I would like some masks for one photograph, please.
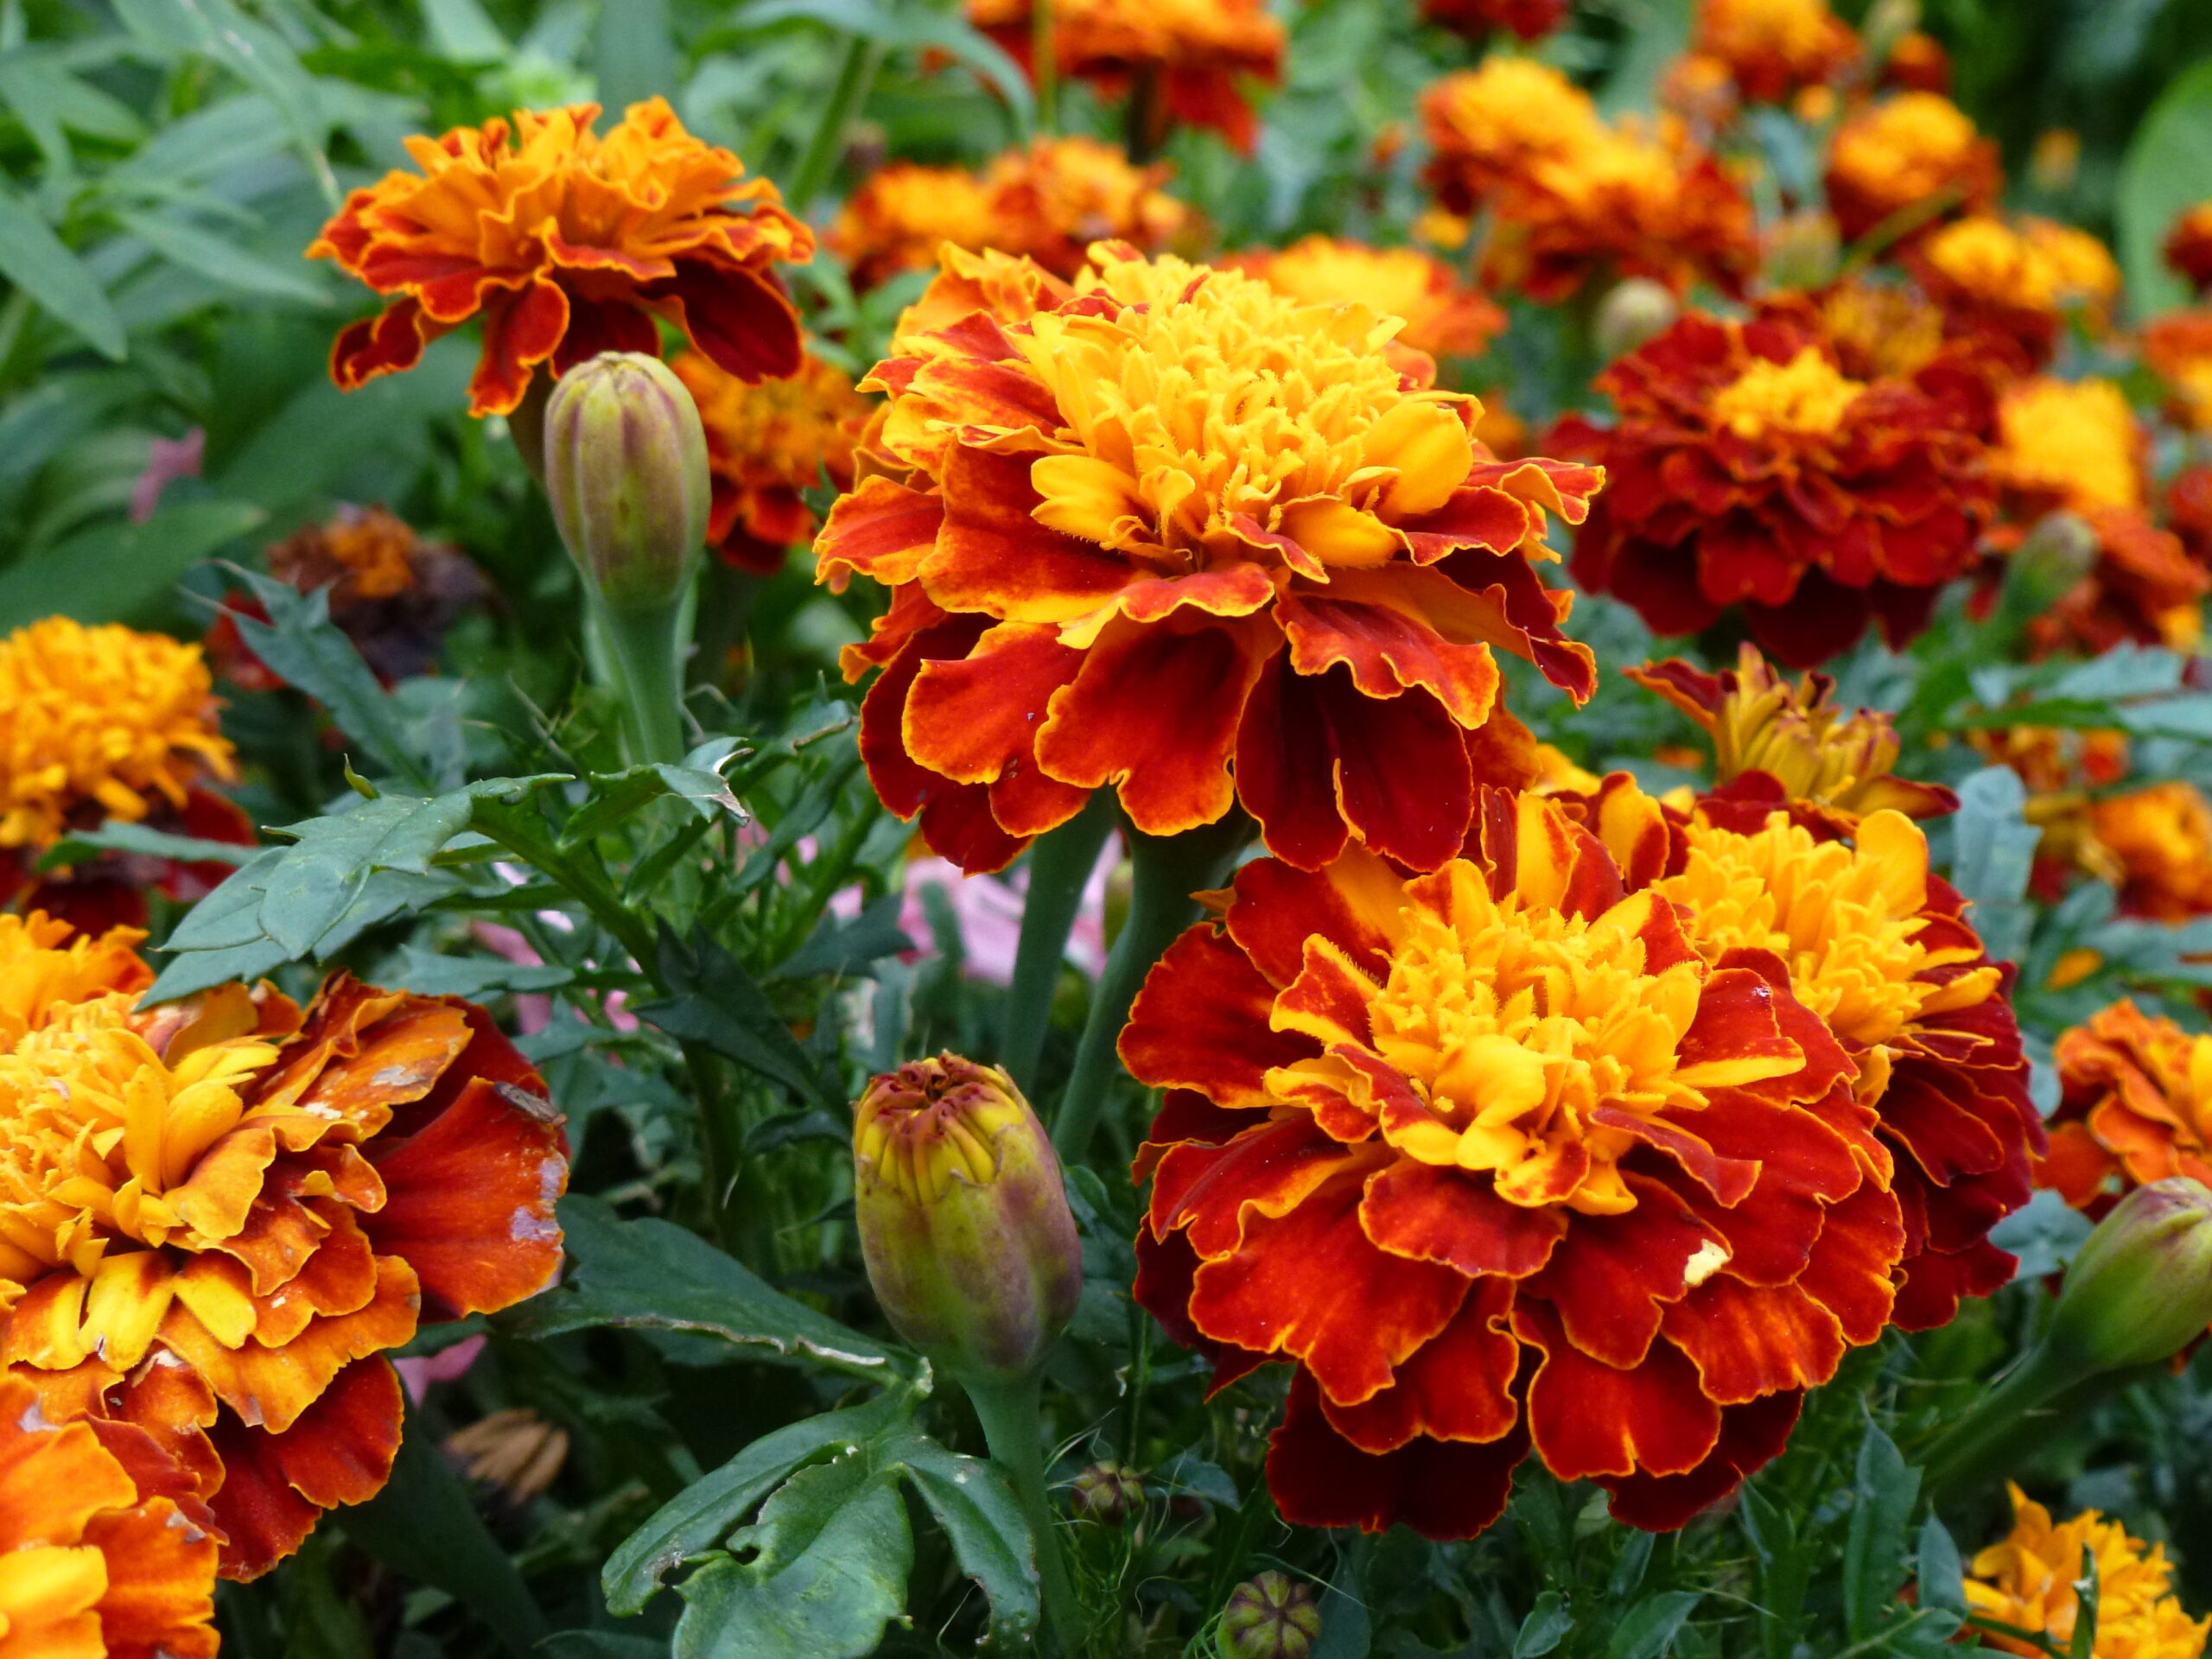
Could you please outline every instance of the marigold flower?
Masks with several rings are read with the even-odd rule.
[[[1302,306],[1249,277],[1103,244],[1072,289],[1028,263],[952,255],[863,387],[893,393],[880,442],[908,475],[868,478],[836,504],[817,547],[820,580],[839,588],[857,572],[893,588],[892,609],[844,659],[849,677],[885,669],[863,702],[861,746],[879,795],[901,817],[919,814],[931,846],[972,872],[999,868],[1109,785],[1139,830],[1166,836],[1218,820],[1241,800],[1278,855],[1306,866],[1326,861],[1353,836],[1414,867],[1433,867],[1456,850],[1472,811],[1482,731],[1497,702],[1496,648],[1520,653],[1580,698],[1592,688],[1591,653],[1559,633],[1567,601],[1537,580],[1547,512],[1579,521],[1600,474],[1545,460],[1495,462],[1470,437],[1473,400],[1428,389],[1433,364],[1390,340],[1399,324],[1359,304]]]
[[[2149,1015],[2125,998],[2062,1033],[2054,1047],[2063,1096],[2050,1126],[2050,1148],[2037,1167],[2037,1184],[2055,1189],[2072,1207],[2100,1218],[2126,1191],[2177,1174],[2212,1183],[2212,1037],[2189,1033],[2168,1017]]]
[[[2167,383],[2169,411],[2177,423],[2196,431],[2212,430],[2212,310],[2199,308],[2173,312],[2153,320],[2141,330],[2143,359]]]
[[[1826,0],[1700,0],[1691,50],[1711,56],[1726,64],[1744,96],[1753,102],[1782,103],[1800,87],[1832,82],[1842,77],[1856,61],[1859,45],[1852,29],[1831,11]]]
[[[394,170],[375,185],[354,190],[307,253],[330,259],[391,302],[378,316],[347,325],[333,346],[332,377],[343,390],[415,366],[428,343],[480,315],[485,342],[470,391],[472,414],[510,414],[536,386],[540,365],[553,377],[604,351],[659,352],[659,316],[729,372],[748,380],[795,373],[802,358],[798,315],[772,267],[779,262],[804,263],[813,256],[812,232],[781,207],[772,182],[741,180],[739,159],[691,136],[661,98],[631,106],[603,139],[591,130],[600,106],[583,104],[405,141],[421,172]]]
[[[1169,1092],[1137,1167],[1153,1178],[1135,1294],[1173,1336],[1212,1357],[1217,1386],[1274,1358],[1298,1367],[1268,1466],[1278,1506],[1294,1522],[1470,1536],[1502,1510],[1512,1469],[1532,1446],[1554,1475],[1605,1484],[1618,1518],[1656,1530],[1678,1526],[1782,1449],[1802,1393],[1889,1325],[1934,1325],[2011,1273],[1986,1230],[2028,1196],[2029,1141],[2038,1137],[2000,969],[1989,964],[1909,819],[1882,810],[1861,822],[1855,847],[1815,838],[1780,812],[1741,830],[1706,814],[1672,817],[1618,773],[1586,803],[1488,791],[1463,858],[1412,880],[1357,848],[1317,874],[1258,860],[1153,969],[1120,1043],[1137,1078]]]
[[[1616,481],[1577,534],[1573,567],[1578,582],[1628,601],[1662,635],[1695,633],[1739,604],[1752,637],[1769,655],[1792,667],[1812,666],[1847,647],[1874,619],[1894,645],[1923,627],[1939,588],[1971,565],[1978,530],[1993,507],[1982,463],[1986,399],[1980,380],[1940,359],[1911,377],[1857,381],[1837,367],[1832,348],[1808,315],[1778,311],[1742,324],[1694,313],[1599,377],[1619,413],[1610,430],[1573,416],[1554,429],[1552,444],[1605,466]]]
[[[1902,35],[1893,44],[1882,68],[1881,85],[1887,88],[1948,96],[1951,89],[1952,75],[1949,54],[1934,36],[1916,29]]]
[[[1944,314],[1915,286],[1858,278],[1847,278],[1826,288],[1814,298],[1821,329],[1830,343],[1844,373],[1853,379],[1910,378],[1935,360],[1945,344]]]
[[[232,985],[148,1010],[134,1006],[153,976],[127,950],[136,933],[63,944],[43,917],[0,938],[0,968],[12,983],[83,989],[75,1001],[38,990],[0,1023],[0,1360],[35,1389],[47,1418],[143,1429],[190,1472],[192,1495],[208,1505],[226,1577],[253,1578],[298,1546],[323,1509],[372,1497],[385,1480],[400,1433],[400,1387],[385,1353],[410,1339],[420,1320],[499,1310],[535,1293],[558,1270],[561,1236],[553,1210],[567,1176],[559,1118],[542,1099],[543,1084],[479,1009],[458,1000],[378,991],[335,975],[305,1012],[274,989]]]
[[[2028,513],[2063,507],[2081,512],[2100,508],[2139,509],[2143,504],[2147,442],[2121,389],[2113,381],[2094,378],[2071,382],[2038,376],[2005,389],[1999,408],[1999,442],[1992,457],[1992,467],[2005,486],[2019,495]]]
[[[1953,332],[1990,330],[2017,340],[2034,361],[2047,361],[2056,343],[2062,311],[2082,310],[2096,319],[2120,290],[2118,265],[2094,237],[2050,220],[2024,219],[2014,225],[1985,213],[1955,220],[1931,232],[1916,245],[1913,263],[1923,283],[1944,310]]]
[[[2177,217],[2162,247],[2165,261],[2201,294],[2212,289],[2212,200],[2195,205]]]
[[[2155,524],[2139,509],[2101,507],[2088,509],[2079,516],[2095,540],[2094,561],[2085,576],[2028,623],[2027,635],[2032,653],[2040,656],[2067,649],[2094,657],[2128,641],[2190,653],[2202,635],[2202,601],[2212,589],[2212,572],[2175,532]],[[2013,537],[1992,538],[2000,549]]]
[[[1847,241],[1856,241],[1907,208],[1926,208],[1931,222],[1956,212],[1973,212],[1987,207],[2001,182],[1995,145],[1979,136],[1971,120],[1947,99],[1933,92],[1904,92],[1872,105],[1843,122],[1831,140],[1826,177],[1828,204]]]
[[[702,353],[685,353],[671,365],[698,405],[706,436],[714,493],[706,539],[727,564],[757,574],[773,575],[782,568],[787,548],[811,540],[818,525],[801,492],[824,485],[849,488],[855,472],[855,448],[875,404],[855,391],[850,376],[810,352],[797,376],[749,384],[726,373]]]
[[[1729,63],[1719,57],[1694,51],[1676,55],[1662,72],[1655,93],[1659,106],[1677,114],[1708,136],[1733,121],[1740,109],[1741,95]]]
[[[2191,1620],[2170,1588],[2172,1569],[2161,1545],[2145,1544],[2093,1509],[2057,1524],[2046,1508],[2030,1500],[2016,1484],[2008,1485],[2015,1519],[2008,1538],[1975,1555],[1963,1587],[1970,1611],[1989,1620],[2040,1633],[2062,1648],[2071,1644],[2081,1611],[2079,1591],[2085,1548],[2095,1563],[2098,1599],[2092,1659],[2200,1659],[2212,1634],[2212,1619]],[[2046,1651],[2025,1641],[1977,1628],[1978,1641],[1986,1648],[2020,1656]]]
[[[0,1463],[9,1471],[4,1498],[0,1503],[0,1557],[9,1565],[0,1578],[0,1624],[10,1654],[29,1659],[100,1659],[162,1655],[173,1659],[214,1659],[219,1646],[212,1600],[218,1548],[206,1508],[190,1496],[188,1479],[144,1433],[120,1424],[54,1423],[48,1418],[34,1389],[20,1378],[0,1375]]]
[[[1244,270],[1289,298],[1305,304],[1365,303],[1378,314],[1402,318],[1406,327],[1396,339],[1405,346],[1438,358],[1478,355],[1506,325],[1504,314],[1482,294],[1461,282],[1451,266],[1431,254],[1409,247],[1381,248],[1313,233],[1281,250],[1259,250],[1223,261],[1224,268]]]
[[[1274,86],[1281,78],[1287,33],[1261,0],[1055,0],[1052,14],[1055,55],[1061,73],[1090,80],[1109,96],[1119,97],[1135,87],[1154,89],[1160,123],[1168,118],[1218,130],[1236,148],[1248,153],[1256,135],[1257,118],[1240,83],[1250,79]],[[1034,34],[1030,0],[967,0],[967,17],[1027,67]],[[1149,137],[1164,137],[1164,125]]]
[[[2212,912],[2212,805],[2195,785],[2183,780],[2166,780],[2100,800],[2091,808],[2091,834],[2119,867],[2121,906],[2129,912],[2165,921],[2179,921]]]
[[[1471,39],[1478,39],[1494,29],[1503,29],[1526,41],[1535,41],[1559,29],[1569,10],[1568,0],[1422,0],[1421,16],[1426,22],[1446,27]]]

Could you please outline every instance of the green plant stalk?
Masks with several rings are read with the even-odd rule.
[[[611,690],[618,695],[624,710],[626,756],[632,765],[680,762],[686,752],[682,718],[683,639],[686,605],[682,599],[645,608],[617,610],[593,598],[588,603],[606,651],[604,663]]]
[[[2031,1438],[2056,1421],[2069,1421],[2102,1397],[2166,1370],[2164,1362],[2085,1374],[2081,1363],[2044,1341],[2037,1345],[1935,1443],[1923,1462],[1925,1491],[1936,1502],[1961,1497],[1993,1482],[2019,1465],[2022,1457],[2032,1451]]]
[[[1006,1471],[1034,1540],[1045,1625],[1063,1655],[1071,1659],[1082,1649],[1079,1612],[1045,1485],[1042,1421],[1039,1408],[1040,1375],[1034,1372],[1020,1381],[999,1383],[963,1378],[963,1384],[976,1412],[991,1456]]]
[[[1025,1094],[1033,1094],[1054,995],[1068,939],[1090,875],[1116,817],[1112,792],[1100,788],[1077,817],[1039,839],[1028,857],[1028,876],[1017,952],[1007,1004],[1005,1035],[1001,1049],[1001,1062]]]
[[[1042,136],[1052,136],[1057,130],[1057,93],[1056,6],[1053,0],[1033,0],[1031,49],[1032,73],[1037,132]]]
[[[1128,917],[1109,954],[1092,1001],[1071,1077],[1053,1122],[1054,1145],[1064,1164],[1083,1162],[1096,1129],[1103,1105],[1120,1065],[1115,1047],[1131,1007],[1152,967],[1198,912],[1192,894],[1220,885],[1249,832],[1249,821],[1234,809],[1224,821],[1162,838],[1130,830],[1135,878]]]
[[[838,75],[821,118],[792,176],[787,205],[803,217],[827,183],[849,125],[865,101],[880,61],[880,49],[865,36],[855,33],[848,38]]]

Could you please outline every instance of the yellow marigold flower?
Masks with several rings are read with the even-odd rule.
[[[1224,262],[1229,268],[1244,270],[1288,298],[1310,305],[1362,302],[1382,314],[1403,318],[1406,327],[1397,340],[1416,350],[1439,358],[1478,354],[1506,324],[1503,314],[1490,300],[1460,281],[1446,262],[1414,248],[1374,248],[1360,243],[1314,233],[1280,251],[1257,251]]]
[[[91,627],[59,615],[21,628],[0,642],[0,848],[44,848],[57,840],[81,809],[97,806],[99,814],[137,822],[162,802],[181,810],[193,784],[209,775],[226,779],[235,775],[232,747],[216,727],[217,702],[200,646],[113,625]]]
[[[1858,41],[1852,29],[1831,11],[1826,0],[1700,0],[1692,50],[1710,55],[1726,65],[1746,98],[1758,102],[1779,103],[1797,87],[1831,81],[1847,69],[1858,56]]]
[[[2129,912],[2162,920],[2180,921],[2212,912],[2212,805],[2191,783],[2170,779],[2095,802],[2091,811],[2092,835],[2120,866],[2122,906]]]
[[[2121,284],[2117,264],[2096,238],[2049,219],[2025,218],[2012,222],[1977,213],[1933,231],[1918,246],[1913,263],[1924,285],[1950,316],[1955,330],[1988,327],[2017,340],[2034,359],[2048,359],[2055,343],[2060,312],[2079,308],[2098,325]]]
[[[29,915],[0,915],[0,1048],[11,1048],[32,1030],[45,1027],[57,1009],[116,993],[138,994],[152,982],[153,976],[136,951],[145,935],[137,929],[116,929],[100,936],[78,935],[67,923],[35,912]]]
[[[1840,124],[1831,141],[1827,175],[1829,205],[1847,240],[1857,240],[1902,210],[1930,203],[1931,216],[1980,207],[1994,196],[1999,181],[1995,147],[1980,137],[1971,120],[1946,98],[1933,92],[1907,91],[1872,106]]]
[[[902,270],[928,269],[935,264],[938,248],[946,243],[973,251],[992,245],[996,225],[992,191],[981,177],[968,168],[896,161],[875,170],[847,198],[826,238],[827,245],[849,264],[854,287],[865,289]]]
[[[2212,1619],[2192,1620],[2171,1591],[2171,1567],[2161,1545],[2147,1545],[2092,1509],[2057,1524],[2046,1509],[2012,1485],[2014,1525],[2006,1540],[1976,1554],[1964,1587],[1970,1611],[1990,1620],[2041,1633],[2063,1648],[2071,1642],[2081,1608],[2075,1585],[2081,1578],[2085,1548],[2096,1563],[2099,1597],[2093,1659],[2201,1659],[2212,1630]],[[2034,1655],[2042,1650],[2024,1641],[1981,1630],[1982,1644],[2009,1654]]]
[[[2143,463],[2145,441],[2127,398],[2115,382],[2094,378],[2071,382],[2041,377],[2017,383],[2004,392],[1998,412],[2000,442],[1993,457],[1993,469],[2002,484],[2028,498],[2031,508],[2062,507],[2079,512],[2100,508],[2140,508],[2144,500]]]
[[[1911,286],[1853,278],[1837,283],[1817,297],[1818,314],[1845,372],[1857,378],[1870,380],[1889,378],[1909,379],[1932,361],[1944,345],[1943,317],[1940,309]]]

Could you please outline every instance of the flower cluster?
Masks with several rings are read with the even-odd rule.
[[[1831,140],[1825,180],[1829,207],[1845,238],[1855,241],[1881,229],[1885,235],[1904,235],[1950,214],[1985,208],[1995,196],[2000,181],[1996,146],[1979,135],[1970,119],[1947,99],[1933,92],[1904,92],[1869,106],[1840,124]]]
[[[849,374],[810,352],[793,377],[749,383],[728,373],[703,353],[688,353],[671,365],[698,407],[707,443],[713,491],[707,539],[727,564],[762,575],[780,570],[788,548],[810,540],[819,526],[801,492],[827,485],[842,490],[851,486],[856,448],[874,404],[858,394]]]
[[[2081,1614],[2085,1552],[2094,1560],[2097,1593],[2093,1659],[2200,1659],[2212,1634],[2212,1618],[2192,1621],[2171,1588],[2172,1568],[2161,1545],[2146,1544],[2092,1509],[2061,1524],[2015,1485],[2009,1487],[2015,1521],[2008,1538],[1975,1555],[1963,1586],[1969,1611],[1980,1618],[2049,1638],[2044,1644],[1980,1628],[1980,1644],[1996,1651],[2033,1656],[2074,1643]]]
[[[384,1485],[400,1437],[400,1388],[385,1354],[412,1338],[419,1322],[499,1310],[536,1293],[557,1272],[562,1236],[553,1211],[568,1173],[560,1119],[543,1101],[543,1083],[479,1009],[459,1000],[380,991],[335,975],[305,1010],[269,986],[228,985],[167,1006],[137,1006],[151,978],[128,931],[90,938],[36,915],[0,918],[0,1351],[51,1422],[89,1420],[102,1434],[143,1432],[188,1473],[183,1495],[206,1506],[226,1577],[257,1577],[296,1548],[325,1508],[365,1500]]]
[[[1282,1514],[1300,1522],[1470,1536],[1502,1511],[1513,1469],[1531,1449],[1556,1477],[1605,1485],[1617,1518],[1657,1530],[1678,1526],[1782,1449],[1805,1390],[1889,1325],[1931,1326],[2011,1274],[1986,1229],[2024,1200],[2039,1132],[2005,988],[1909,818],[1877,810],[1845,842],[1742,796],[1671,813],[1617,773],[1586,800],[1489,792],[1461,857],[1413,879],[1360,849],[1315,873],[1261,859],[1153,970],[1120,1044],[1138,1079],[1169,1091],[1139,1164],[1154,1185],[1140,1243],[1139,1298],[1174,1336],[1212,1357],[1217,1384],[1277,1358],[1297,1366],[1268,1470]]]
[[[1505,315],[1494,303],[1462,281],[1446,261],[1415,247],[1383,248],[1315,233],[1280,250],[1256,251],[1222,261],[1223,268],[1244,270],[1293,300],[1306,305],[1363,302],[1376,312],[1403,321],[1397,342],[1438,359],[1478,355],[1505,326]]]
[[[431,340],[480,315],[484,343],[470,391],[473,414],[507,414],[573,365],[606,351],[660,352],[660,317],[728,372],[747,380],[795,373],[802,359],[798,318],[773,266],[812,257],[812,232],[780,206],[776,187],[764,180],[741,181],[739,159],[691,136],[661,98],[632,105],[603,139],[593,130],[599,106],[582,105],[405,141],[420,172],[394,170],[376,184],[353,191],[308,254],[331,259],[391,302],[378,316],[350,325],[339,334],[331,359],[334,380],[348,391],[377,376],[413,368]]]
[[[1719,63],[1744,99],[1755,102],[1779,103],[1802,87],[1831,86],[1841,79],[1856,64],[1859,46],[1852,28],[1834,15],[1826,0],[1700,0],[1691,51]]]
[[[891,609],[845,658],[850,677],[882,670],[862,704],[861,748],[880,796],[969,871],[997,869],[1109,785],[1139,830],[1166,836],[1218,820],[1241,802],[1277,855],[1303,868],[1324,864],[1353,838],[1417,868],[1452,856],[1473,817],[1476,786],[1496,766],[1497,648],[1523,655],[1578,697],[1593,689],[1591,654],[1560,632],[1568,601],[1537,579],[1548,513],[1579,521],[1600,475],[1551,461],[1495,461],[1470,435],[1474,400],[1429,389],[1433,363],[1392,340],[1400,324],[1361,305],[1300,305],[1253,278],[1102,244],[1073,285],[1027,262],[948,253],[944,270],[902,322],[890,357],[861,385],[892,394],[880,444],[905,475],[869,477],[836,504],[817,545],[819,578],[836,588],[863,574],[893,589]]]
[[[1421,115],[1432,154],[1425,175],[1443,209],[1463,216],[1486,209],[1493,220],[1490,241],[1480,255],[1482,279],[1495,290],[1520,290],[1542,301],[1563,298],[1599,272],[1651,277],[1679,291],[1697,279],[1738,292],[1758,256],[1749,200],[1711,156],[1690,143],[1679,122],[1667,117],[1650,131],[1601,118],[1590,98],[1554,69],[1529,59],[1492,55],[1474,69],[1448,74],[1422,93]]]

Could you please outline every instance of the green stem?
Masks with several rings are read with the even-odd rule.
[[[1083,1162],[1097,1126],[1103,1105],[1119,1068],[1116,1046],[1132,1005],[1153,965],[1198,912],[1192,894],[1220,885],[1250,830],[1249,821],[1233,810],[1224,820],[1173,836],[1158,837],[1131,830],[1134,880],[1129,914],[1097,984],[1070,1079],[1054,1121],[1053,1142],[1064,1165]]]
[[[683,723],[683,619],[686,608],[680,598],[661,606],[620,610],[592,602],[607,652],[611,687],[621,699],[626,716],[626,744],[632,765],[680,762],[686,751]]]
[[[2056,1394],[2081,1380],[2078,1364],[2060,1356],[2046,1343],[2039,1344],[1974,1404],[1933,1446],[1923,1462],[1925,1491],[1935,1502],[1955,1497],[1986,1483],[2016,1461],[2021,1435],[2049,1427],[2052,1413],[2042,1410]]]
[[[1050,136],[1056,130],[1057,76],[1056,6],[1053,0],[1032,0],[1032,78],[1035,104],[1036,130],[1039,136]]]
[[[1142,165],[1152,161],[1165,143],[1167,125],[1166,105],[1160,70],[1155,64],[1136,69],[1125,111],[1125,148],[1131,164]]]
[[[1040,839],[1031,852],[1021,927],[1007,1007],[1005,1037],[1001,1051],[1001,1063],[1024,1093],[1033,1093],[1050,1013],[1067,944],[1085,889],[1116,817],[1112,792],[1100,788],[1077,817]]]
[[[787,203],[793,212],[804,215],[823,188],[836,160],[848,126],[864,103],[880,60],[880,48],[866,36],[855,33],[848,39],[837,79],[792,179]]]
[[[1046,1494],[1042,1423],[1039,1408],[1040,1376],[1035,1373],[1013,1383],[963,1380],[963,1385],[980,1420],[990,1455],[1006,1471],[1033,1536],[1046,1625],[1064,1655],[1072,1656],[1081,1649],[1078,1609],[1059,1541],[1055,1517]]]

